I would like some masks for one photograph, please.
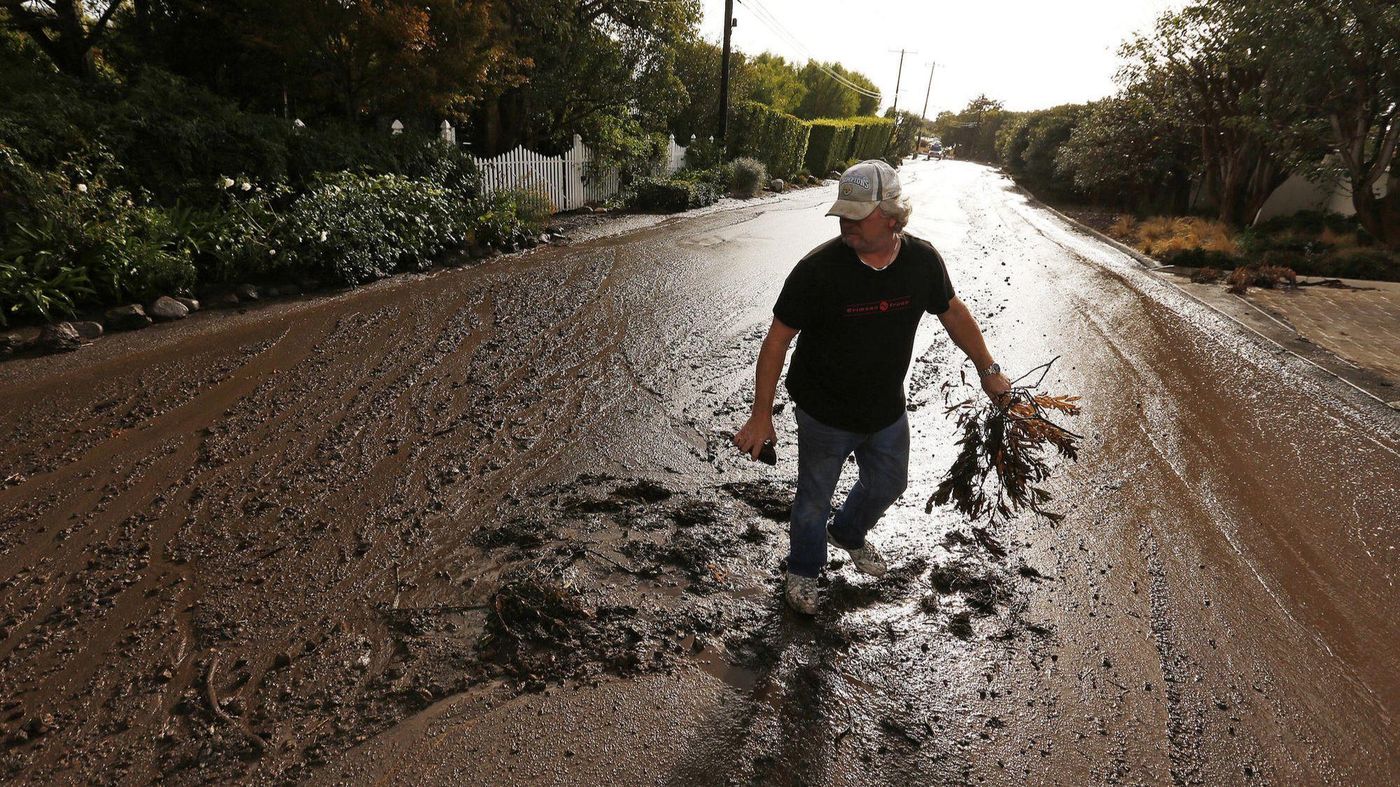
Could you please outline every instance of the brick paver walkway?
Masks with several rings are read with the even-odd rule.
[[[1353,286],[1372,288],[1363,290],[1305,287],[1294,290],[1250,290],[1246,297],[1275,316],[1287,321],[1303,337],[1360,366],[1372,369],[1393,381],[1400,382],[1400,283],[1346,280]]]

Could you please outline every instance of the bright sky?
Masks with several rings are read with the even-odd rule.
[[[835,60],[868,76],[880,86],[885,109],[894,95],[901,47],[906,50],[899,105],[916,113],[922,110],[932,61],[936,62],[927,117],[944,110],[959,110],[980,92],[1003,102],[1009,109],[1023,111],[1102,98],[1116,91],[1112,79],[1119,66],[1117,49],[1133,32],[1149,29],[1160,12],[1185,6],[1188,0],[889,0],[734,0],[733,48],[752,55],[768,50],[803,64],[810,56],[825,61]],[[722,39],[724,0],[703,0],[702,36],[717,43]],[[801,47],[775,32],[759,16],[765,8]]]

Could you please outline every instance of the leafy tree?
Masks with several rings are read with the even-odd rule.
[[[614,142],[628,124],[619,124],[616,118],[631,118],[636,128],[661,132],[684,105],[688,94],[675,72],[675,46],[694,39],[699,17],[698,0],[517,0],[501,5],[504,33],[514,53],[527,63],[523,81],[487,103],[475,114],[477,147],[486,152],[503,151],[522,143],[544,151],[566,148],[573,133],[580,133],[592,142]]]
[[[0,7],[5,13],[0,22],[28,36],[52,61],[59,70],[72,76],[89,78],[95,75],[92,53],[103,38],[116,13],[125,4],[123,0],[0,0]]]
[[[1281,154],[1305,172],[1320,176],[1325,154],[1335,150],[1343,178],[1350,185],[1358,220],[1371,234],[1393,248],[1400,248],[1400,173],[1395,166],[1400,137],[1400,5],[1391,0],[1207,0],[1209,11],[1222,19],[1228,30],[1266,65],[1280,99],[1259,108],[1275,134],[1271,137]],[[1387,187],[1385,197],[1377,197],[1374,191],[1384,179]]]
[[[936,131],[945,146],[950,144],[956,146],[958,158],[991,162],[997,160],[996,140],[1003,123],[1012,116],[1005,111],[1001,102],[980,94],[958,113],[943,112],[934,123]]]
[[[799,102],[795,114],[803,119],[853,117],[873,114],[879,105],[878,88],[869,78],[857,72],[849,70],[834,62],[820,64],[816,61],[809,61],[798,74],[807,91]],[[876,95],[870,96],[856,91],[831,76],[828,71],[836,74],[846,81]]]
[[[794,114],[808,91],[807,85],[802,81],[799,70],[780,56],[765,52],[750,60],[745,68],[749,83],[742,94],[747,98],[767,105],[780,112]]]
[[[1119,76],[1124,83],[1137,86],[1148,98],[1184,120],[1199,142],[1202,156],[1205,191],[1215,199],[1219,220],[1236,225],[1252,219],[1269,195],[1288,175],[1271,146],[1271,135],[1261,117],[1281,100],[1281,84],[1269,77],[1267,64],[1234,33],[1221,10],[1213,6],[1199,4],[1160,16],[1152,35],[1139,35],[1123,46],[1122,53],[1129,61]]]
[[[485,96],[494,78],[509,78],[509,54],[499,42],[493,44],[492,2],[453,0],[246,0],[245,13],[233,20],[253,50],[265,52],[284,72],[284,80],[293,94],[316,108],[335,108],[348,119],[394,115],[459,116]]]
[[[719,45],[697,38],[678,41],[675,45],[673,67],[675,75],[684,87],[684,99],[672,115],[668,123],[669,130],[682,144],[694,134],[699,140],[717,134],[722,53]],[[743,53],[733,52],[730,58],[730,94],[731,102],[750,94],[751,73]]]
[[[1195,168],[1197,150],[1185,128],[1185,119],[1164,110],[1140,90],[1130,87],[1117,95],[1091,104],[1058,153],[1056,165],[1059,176],[1071,179],[1078,190],[1089,195],[1095,201],[1147,212],[1181,213],[1187,211],[1191,173]]]

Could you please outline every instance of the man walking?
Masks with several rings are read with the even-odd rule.
[[[971,359],[979,373],[984,391],[993,398],[1008,391],[1011,385],[989,353],[974,317],[956,296],[941,257],[929,242],[903,233],[913,208],[902,195],[897,172],[883,161],[872,160],[853,165],[840,178],[837,200],[826,215],[839,217],[841,235],[809,252],[790,273],[773,310],[775,315],[757,359],[755,397],[750,417],[733,438],[737,447],[753,459],[776,436],[772,418],[773,399],[789,345],[799,339],[785,383],[793,401],[798,430],[798,485],[792,510],[785,598],[794,609],[812,615],[817,607],[817,577],[825,564],[827,544],[846,550],[856,569],[877,577],[887,570],[882,556],[865,536],[906,487],[910,444],[904,385],[922,313],[936,314],[953,342]],[[859,478],[828,528],[826,519],[843,464],[853,452],[859,469]]]

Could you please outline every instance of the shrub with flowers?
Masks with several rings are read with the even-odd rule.
[[[395,175],[374,176],[351,173],[336,173],[323,176],[317,185],[296,200],[284,218],[276,234],[276,245],[286,249],[282,264],[330,274],[348,284],[358,284],[381,278],[400,270],[421,270],[430,265],[434,257],[449,247],[462,245],[467,231],[466,217],[448,191],[430,183]]]

